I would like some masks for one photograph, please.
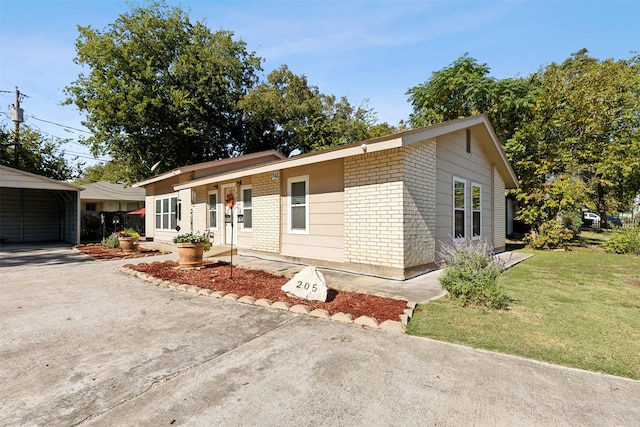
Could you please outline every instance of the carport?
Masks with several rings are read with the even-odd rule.
[[[61,242],[76,244],[80,242],[80,201],[79,192],[83,189],[73,185],[4,166],[0,166],[0,243]]]

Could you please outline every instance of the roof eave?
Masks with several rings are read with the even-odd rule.
[[[505,181],[506,188],[518,188],[518,180],[504,152],[486,115],[482,114],[441,123],[422,128],[376,138],[316,152],[307,153],[290,158],[286,158],[261,165],[255,165],[225,173],[213,175],[198,179],[177,184],[173,186],[176,191],[219,182],[237,179],[252,174],[266,173],[326,161],[339,159],[356,155],[375,152],[408,145],[421,141],[478,125],[483,125],[488,134],[497,155],[502,165],[499,169],[506,172]]]

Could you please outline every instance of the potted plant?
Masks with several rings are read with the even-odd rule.
[[[173,243],[175,243],[178,248],[179,261],[178,261],[180,268],[196,268],[202,266],[203,262],[203,257],[204,251],[208,251],[211,247],[211,241],[207,235],[198,232],[196,233],[191,233],[179,234],[173,238]]]
[[[140,237],[139,233],[131,228],[126,228],[121,230],[118,237],[119,246],[123,252],[135,252],[137,249],[137,243]]]

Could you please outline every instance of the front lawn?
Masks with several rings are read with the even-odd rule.
[[[407,328],[406,333],[525,357],[562,365],[637,379],[640,379],[640,257],[636,256],[607,254],[597,246],[598,238],[587,240],[584,235],[582,243],[568,252],[522,251],[535,253],[535,256],[512,268],[502,280],[507,294],[514,299],[508,310],[481,310],[466,308],[445,298],[418,307]]]

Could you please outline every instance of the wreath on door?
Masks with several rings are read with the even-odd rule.
[[[235,206],[235,201],[233,193],[228,193],[226,197],[226,206],[231,209]]]

